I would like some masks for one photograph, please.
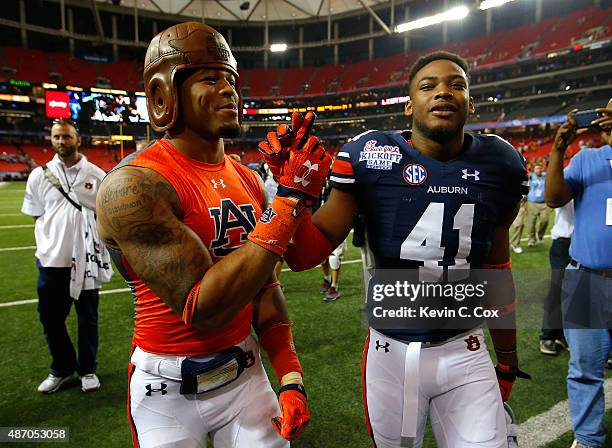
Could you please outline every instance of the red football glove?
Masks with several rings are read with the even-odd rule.
[[[306,427],[310,420],[310,414],[307,403],[307,396],[303,385],[299,384],[288,384],[280,388],[279,393],[279,402],[281,413],[281,417],[275,417],[271,419],[273,425],[276,431],[286,440],[291,441],[298,437]]]
[[[307,140],[302,149],[289,151],[289,159],[282,165],[282,173],[277,180],[279,184],[277,195],[283,197],[292,196],[305,199],[307,203],[311,202],[320,196],[328,174],[332,161],[331,157],[320,144],[318,138],[311,136]]]
[[[518,367],[512,367],[502,364],[498,364],[495,368],[496,373],[498,380],[499,385],[502,399],[505,403],[510,397],[513,385],[516,378],[531,379],[531,375],[518,369]]]
[[[289,151],[301,149],[305,144],[315,120],[316,116],[313,112],[308,112],[305,116],[295,111],[292,115],[292,120],[291,125],[284,123],[278,125],[276,132],[268,132],[266,140],[259,143],[258,149],[262,154],[274,177],[277,181],[281,175],[283,165],[289,157]]]

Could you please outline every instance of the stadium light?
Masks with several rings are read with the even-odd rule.
[[[479,7],[480,10],[484,10],[495,7],[501,6],[507,3],[514,1],[515,0],[483,0]]]
[[[285,43],[278,43],[276,44],[271,44],[270,47],[270,51],[273,52],[283,52],[287,50],[287,44]]]
[[[447,21],[454,20],[459,20],[465,18],[469,13],[469,8],[465,6],[458,6],[445,12],[397,25],[395,31],[398,33],[426,27]]]

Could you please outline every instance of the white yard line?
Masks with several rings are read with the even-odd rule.
[[[31,250],[36,249],[36,247],[37,246],[26,246],[22,247],[14,247],[4,248],[0,248],[0,252],[11,251]]]
[[[572,429],[569,413],[569,404],[567,399],[556,404],[547,411],[532,417],[517,426],[518,436],[518,441],[520,446],[535,448],[542,447],[558,438]],[[612,378],[608,378],[604,383],[606,410],[612,408]],[[520,409],[515,409],[515,412],[520,412]]]
[[[10,217],[17,216],[28,216],[22,213],[16,213],[4,214],[0,213],[0,218],[5,217],[12,216]]]
[[[3,229],[7,229],[26,228],[30,228],[34,227],[34,224],[24,224],[20,225],[12,225],[0,226],[0,230]]]
[[[38,302],[38,299],[29,299],[27,300],[23,300],[4,303],[0,303],[0,307],[7,307],[34,303]],[[118,289],[102,290],[98,293],[101,295],[113,294],[118,293],[128,292],[131,290],[128,288],[120,288]]]
[[[0,303],[0,307],[8,307],[20,305],[36,303],[39,300],[35,299],[29,299],[25,300],[22,300],[4,303]],[[131,290],[128,288],[118,288],[120,289],[101,290],[100,295],[112,294],[119,293],[128,292]],[[348,260],[341,263],[343,264],[349,264],[361,262],[361,258],[357,260]],[[281,271],[285,272],[290,271],[290,268],[286,268]]]

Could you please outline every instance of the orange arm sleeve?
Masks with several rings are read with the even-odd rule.
[[[310,269],[317,266],[326,260],[333,250],[332,244],[311,221],[310,213],[307,213],[293,235],[293,241],[288,247],[284,254],[284,258],[291,269],[296,272]]]
[[[276,375],[279,382],[282,380],[283,376],[290,372],[299,372],[303,377],[303,371],[296,353],[291,330],[291,325],[287,323],[277,323],[266,329],[259,336],[259,341],[263,349],[267,354],[269,358]]]

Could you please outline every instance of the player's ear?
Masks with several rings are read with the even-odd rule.
[[[413,113],[413,109],[412,102],[409,98],[405,105],[405,109],[404,112],[406,116],[411,117],[412,117]]]
[[[469,98],[468,110],[469,114],[474,114],[476,109],[475,104],[474,98],[471,95]]]

